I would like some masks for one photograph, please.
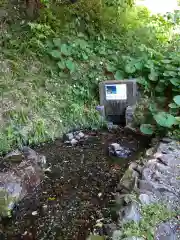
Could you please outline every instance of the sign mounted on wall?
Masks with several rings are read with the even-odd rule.
[[[105,85],[106,96],[106,100],[126,100],[127,98],[127,85],[125,84],[109,84]]]
[[[100,105],[104,107],[104,117],[108,120],[113,122],[120,123],[121,123],[123,119],[125,122],[125,112],[127,107],[135,105],[137,100],[137,88],[136,81],[137,80],[133,79],[132,80],[128,80],[110,81],[101,82],[99,86],[100,100]]]

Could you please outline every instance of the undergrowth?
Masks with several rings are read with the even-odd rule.
[[[3,17],[1,27],[1,53],[0,57],[1,65],[0,73],[1,105],[0,119],[1,123],[0,136],[0,153],[18,145],[37,143],[58,137],[65,131],[72,127],[101,126],[102,122],[95,108],[98,103],[98,85],[100,81],[115,79],[120,80],[127,78],[137,78],[141,85],[142,93],[149,99],[148,103],[138,114],[137,122],[143,132],[149,134],[171,128],[178,136],[179,128],[179,96],[180,92],[179,57],[179,36],[173,31],[179,22],[178,13],[167,18],[157,15],[151,15],[146,8],[134,6],[133,1],[117,0],[112,2],[96,0],[89,1],[80,0],[73,4],[62,4],[46,2],[46,7],[41,9],[39,17],[32,21],[25,18],[21,7],[17,5],[15,10],[10,11],[8,17]]]
[[[152,204],[142,207],[141,212],[142,218],[139,223],[131,222],[128,223],[123,226],[123,233],[125,237],[133,236],[136,237],[142,237],[143,239],[152,240],[154,239],[154,236],[156,228],[160,223],[165,222],[171,219],[176,215],[175,213],[168,210],[166,206],[162,204]]]

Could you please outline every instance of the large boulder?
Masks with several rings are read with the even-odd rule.
[[[2,161],[10,161],[11,164],[9,168],[3,169],[0,170],[0,215],[4,217],[11,215],[11,211],[14,207],[16,203],[20,201],[24,198],[29,196],[34,193],[40,184],[43,177],[43,168],[45,167],[46,161],[45,156],[38,154],[33,150],[28,147],[25,147],[20,151],[17,150],[8,154]],[[14,152],[14,157],[13,155]]]

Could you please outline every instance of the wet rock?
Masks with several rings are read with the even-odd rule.
[[[136,202],[132,202],[132,203],[128,205],[128,206],[124,208],[121,214],[122,214],[121,217],[123,222],[125,223],[130,221],[139,222],[141,218],[139,206]]]
[[[178,229],[177,224],[169,222],[165,222],[167,223],[161,223],[157,228],[155,234],[155,240],[174,240],[178,239],[177,237],[177,233]]]
[[[21,162],[23,160],[23,156],[22,151],[21,153],[18,149],[16,150],[15,150],[7,154],[4,158],[4,160],[17,163]]]
[[[132,151],[131,149],[125,147],[120,145],[121,144],[116,143],[112,143],[111,145],[110,143],[109,150],[109,154],[113,156],[115,156],[121,158],[127,158],[131,155]]]
[[[118,240],[122,239],[122,235],[123,235],[122,231],[119,230],[115,230],[113,233],[112,240]]]

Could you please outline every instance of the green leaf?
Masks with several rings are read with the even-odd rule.
[[[167,85],[165,85],[161,83],[160,83],[155,87],[155,91],[158,92],[163,92],[166,86]]]
[[[107,68],[106,66],[108,72],[113,72],[117,69],[116,68],[113,64],[107,64]]]
[[[144,134],[148,135],[152,135],[154,131],[153,128],[154,127],[150,124],[142,124],[140,127],[140,131]]]
[[[168,108],[173,108],[174,109],[179,108],[177,104],[173,103],[172,103],[168,105],[170,107]]]
[[[180,79],[175,78],[171,78],[170,81],[174,86],[179,86],[180,84]]]
[[[66,62],[66,66],[69,70],[71,74],[72,73],[75,71],[75,65],[73,61],[69,60],[67,60]]]
[[[138,70],[142,70],[143,66],[142,62],[138,61],[140,62],[136,62],[134,65],[137,71]]]
[[[136,82],[137,80],[137,84],[138,83],[145,86],[147,83],[147,81],[145,77],[141,77],[137,78]]]
[[[158,74],[156,72],[152,71],[151,72],[148,76],[149,80],[153,81],[157,81],[158,79]]]
[[[136,71],[136,67],[135,66],[131,64],[127,64],[125,67],[125,72],[128,73],[135,73]]]
[[[123,76],[122,72],[118,70],[119,71],[116,71],[115,75],[115,79],[118,80],[123,80]]]
[[[70,48],[67,44],[62,44],[61,47],[61,53],[66,56],[70,56],[71,55]]]
[[[59,68],[62,70],[64,70],[66,67],[64,62],[62,61],[60,61],[57,63]]]
[[[50,53],[51,56],[57,59],[61,59],[61,52],[57,50],[52,50]]]
[[[165,76],[170,76],[175,77],[177,75],[175,71],[166,71],[162,74]]]
[[[174,116],[165,112],[159,112],[159,113],[153,116],[157,123],[158,124],[163,127],[171,128],[176,122],[176,120]]]
[[[61,39],[59,38],[54,38],[53,40],[54,46],[60,48],[61,46]]]
[[[171,63],[171,60],[169,59],[164,59],[162,60],[161,61],[161,62],[167,64]]]
[[[173,99],[175,103],[179,106],[180,106],[180,95],[178,95],[173,98]]]
[[[84,60],[88,60],[88,55],[86,53],[82,53],[82,56]]]

